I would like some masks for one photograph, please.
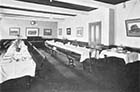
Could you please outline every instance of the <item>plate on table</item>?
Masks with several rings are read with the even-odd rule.
[[[11,60],[12,57],[10,56],[5,56],[1,59],[6,60]]]
[[[2,59],[0,63],[1,64],[5,64],[13,62],[12,61],[12,59],[10,58],[8,59]]]
[[[124,50],[117,50],[118,53],[126,53],[128,51]]]

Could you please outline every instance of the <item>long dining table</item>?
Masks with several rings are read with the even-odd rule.
[[[136,61],[140,60],[140,53],[127,51],[123,50],[119,50],[112,48],[114,49],[107,49],[102,51],[99,56],[101,58],[105,58],[105,56],[108,57],[113,57],[111,56],[120,58],[124,59],[124,60],[126,64],[135,62]]]
[[[68,43],[66,44],[61,43],[63,42],[57,42],[51,41],[47,41],[46,40],[45,45],[48,46],[48,44],[52,46],[54,46],[52,47],[56,49],[59,48],[72,52],[76,53],[80,55],[80,62],[83,62],[85,59],[90,58],[90,55],[91,49],[84,47],[75,46]],[[92,52],[91,57],[96,57],[98,58],[99,56],[99,52],[98,51],[96,52],[93,48]]]
[[[26,46],[22,40],[21,45],[22,46],[20,52],[16,52],[15,49],[14,44],[14,40],[13,42],[9,48],[8,49],[6,53],[2,56],[1,55],[0,62],[0,84],[8,80],[13,79],[14,79],[26,76],[30,76],[34,77],[35,76],[35,72],[36,64],[32,58]]]

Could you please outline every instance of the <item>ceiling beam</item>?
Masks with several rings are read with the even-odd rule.
[[[67,19],[65,18],[74,17],[72,16],[58,15],[50,14],[40,13],[32,12],[17,10],[7,9],[3,9],[0,13],[1,16],[2,14],[2,18],[11,18],[9,17],[13,18],[18,19],[16,18],[20,19],[24,19],[25,20],[29,19],[40,20],[38,19],[44,20],[42,19],[46,20],[50,19],[48,20],[54,20],[54,19],[58,21],[59,19],[59,21],[62,20]]]
[[[46,5],[42,5],[30,3],[24,2],[13,0],[2,0],[2,2],[0,4],[2,6],[6,6],[18,8],[28,9],[40,11],[48,12],[52,12],[52,11],[56,13],[73,14],[71,15],[84,14],[88,14],[88,12],[75,10],[68,9],[56,7]]]
[[[27,9],[21,8],[12,7],[6,6],[0,6],[1,9],[5,9],[18,10],[23,11],[34,12],[38,13],[51,14],[61,15],[70,16],[76,16],[76,14],[67,14],[69,13],[65,14],[67,13],[62,13],[50,12],[38,10]]]
[[[114,5],[109,4],[100,2],[99,1],[89,0],[55,0],[53,1],[58,1],[68,3],[76,4],[90,7],[99,8],[105,7],[106,8],[112,8],[113,10],[114,6]]]

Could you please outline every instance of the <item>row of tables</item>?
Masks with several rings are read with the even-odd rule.
[[[100,54],[99,51],[95,49],[92,49],[92,50],[88,48],[84,47],[75,46],[70,44],[71,43],[64,44],[61,42],[55,42],[54,40],[48,41],[48,39],[45,43],[46,46],[48,46],[48,44],[54,47],[51,49],[56,50],[58,48],[59,48],[70,51],[75,53],[80,54],[81,58],[80,56],[80,62],[83,62],[85,59],[90,58],[90,54],[91,52],[91,57],[94,57],[98,59],[101,58],[110,57],[114,56],[112,57],[116,57],[124,59],[124,60],[126,64],[135,62],[136,61],[140,60],[140,53],[127,51],[119,48],[114,48],[110,49],[102,50]]]
[[[0,84],[7,80],[12,79],[23,77],[28,75],[34,77],[35,75],[36,64],[32,58],[29,52],[27,47],[24,43],[23,40],[20,44],[21,48],[20,52],[16,52],[15,46],[15,41],[13,41],[13,42],[9,48],[7,49],[6,53],[1,56],[0,59]],[[117,48],[102,50],[100,54],[99,51],[93,49],[91,52],[91,49],[84,47],[74,46],[69,43],[68,44],[64,44],[60,42],[48,41],[47,42],[46,40],[45,45],[48,46],[48,44],[53,46],[53,48],[51,49],[57,50],[57,48],[59,48],[67,50],[75,53],[80,54],[80,62],[82,62],[86,60],[88,58],[90,58],[90,54],[88,53],[91,53],[91,57],[101,58],[105,58],[105,56],[109,57],[113,56],[116,57],[123,58],[126,64],[130,63],[134,63],[132,62],[140,60],[140,54],[136,52],[131,52],[122,50],[118,50]]]
[[[48,44],[54,47],[51,49],[56,50],[58,49],[56,48],[59,48],[72,52],[76,53],[80,55],[80,62],[82,62],[86,59],[90,57],[90,54],[88,54],[92,51],[91,50],[85,47],[82,47],[71,45],[68,43],[69,44],[64,44],[60,42],[54,42],[53,40],[51,41],[47,41],[45,42],[45,46],[48,46]],[[99,56],[98,53],[99,55],[99,51],[95,52],[97,51],[93,50],[91,56],[92,57]]]

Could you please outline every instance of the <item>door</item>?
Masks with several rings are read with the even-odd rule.
[[[89,23],[89,45],[92,47],[96,46],[97,44],[101,44],[101,22],[96,22],[92,23]]]

